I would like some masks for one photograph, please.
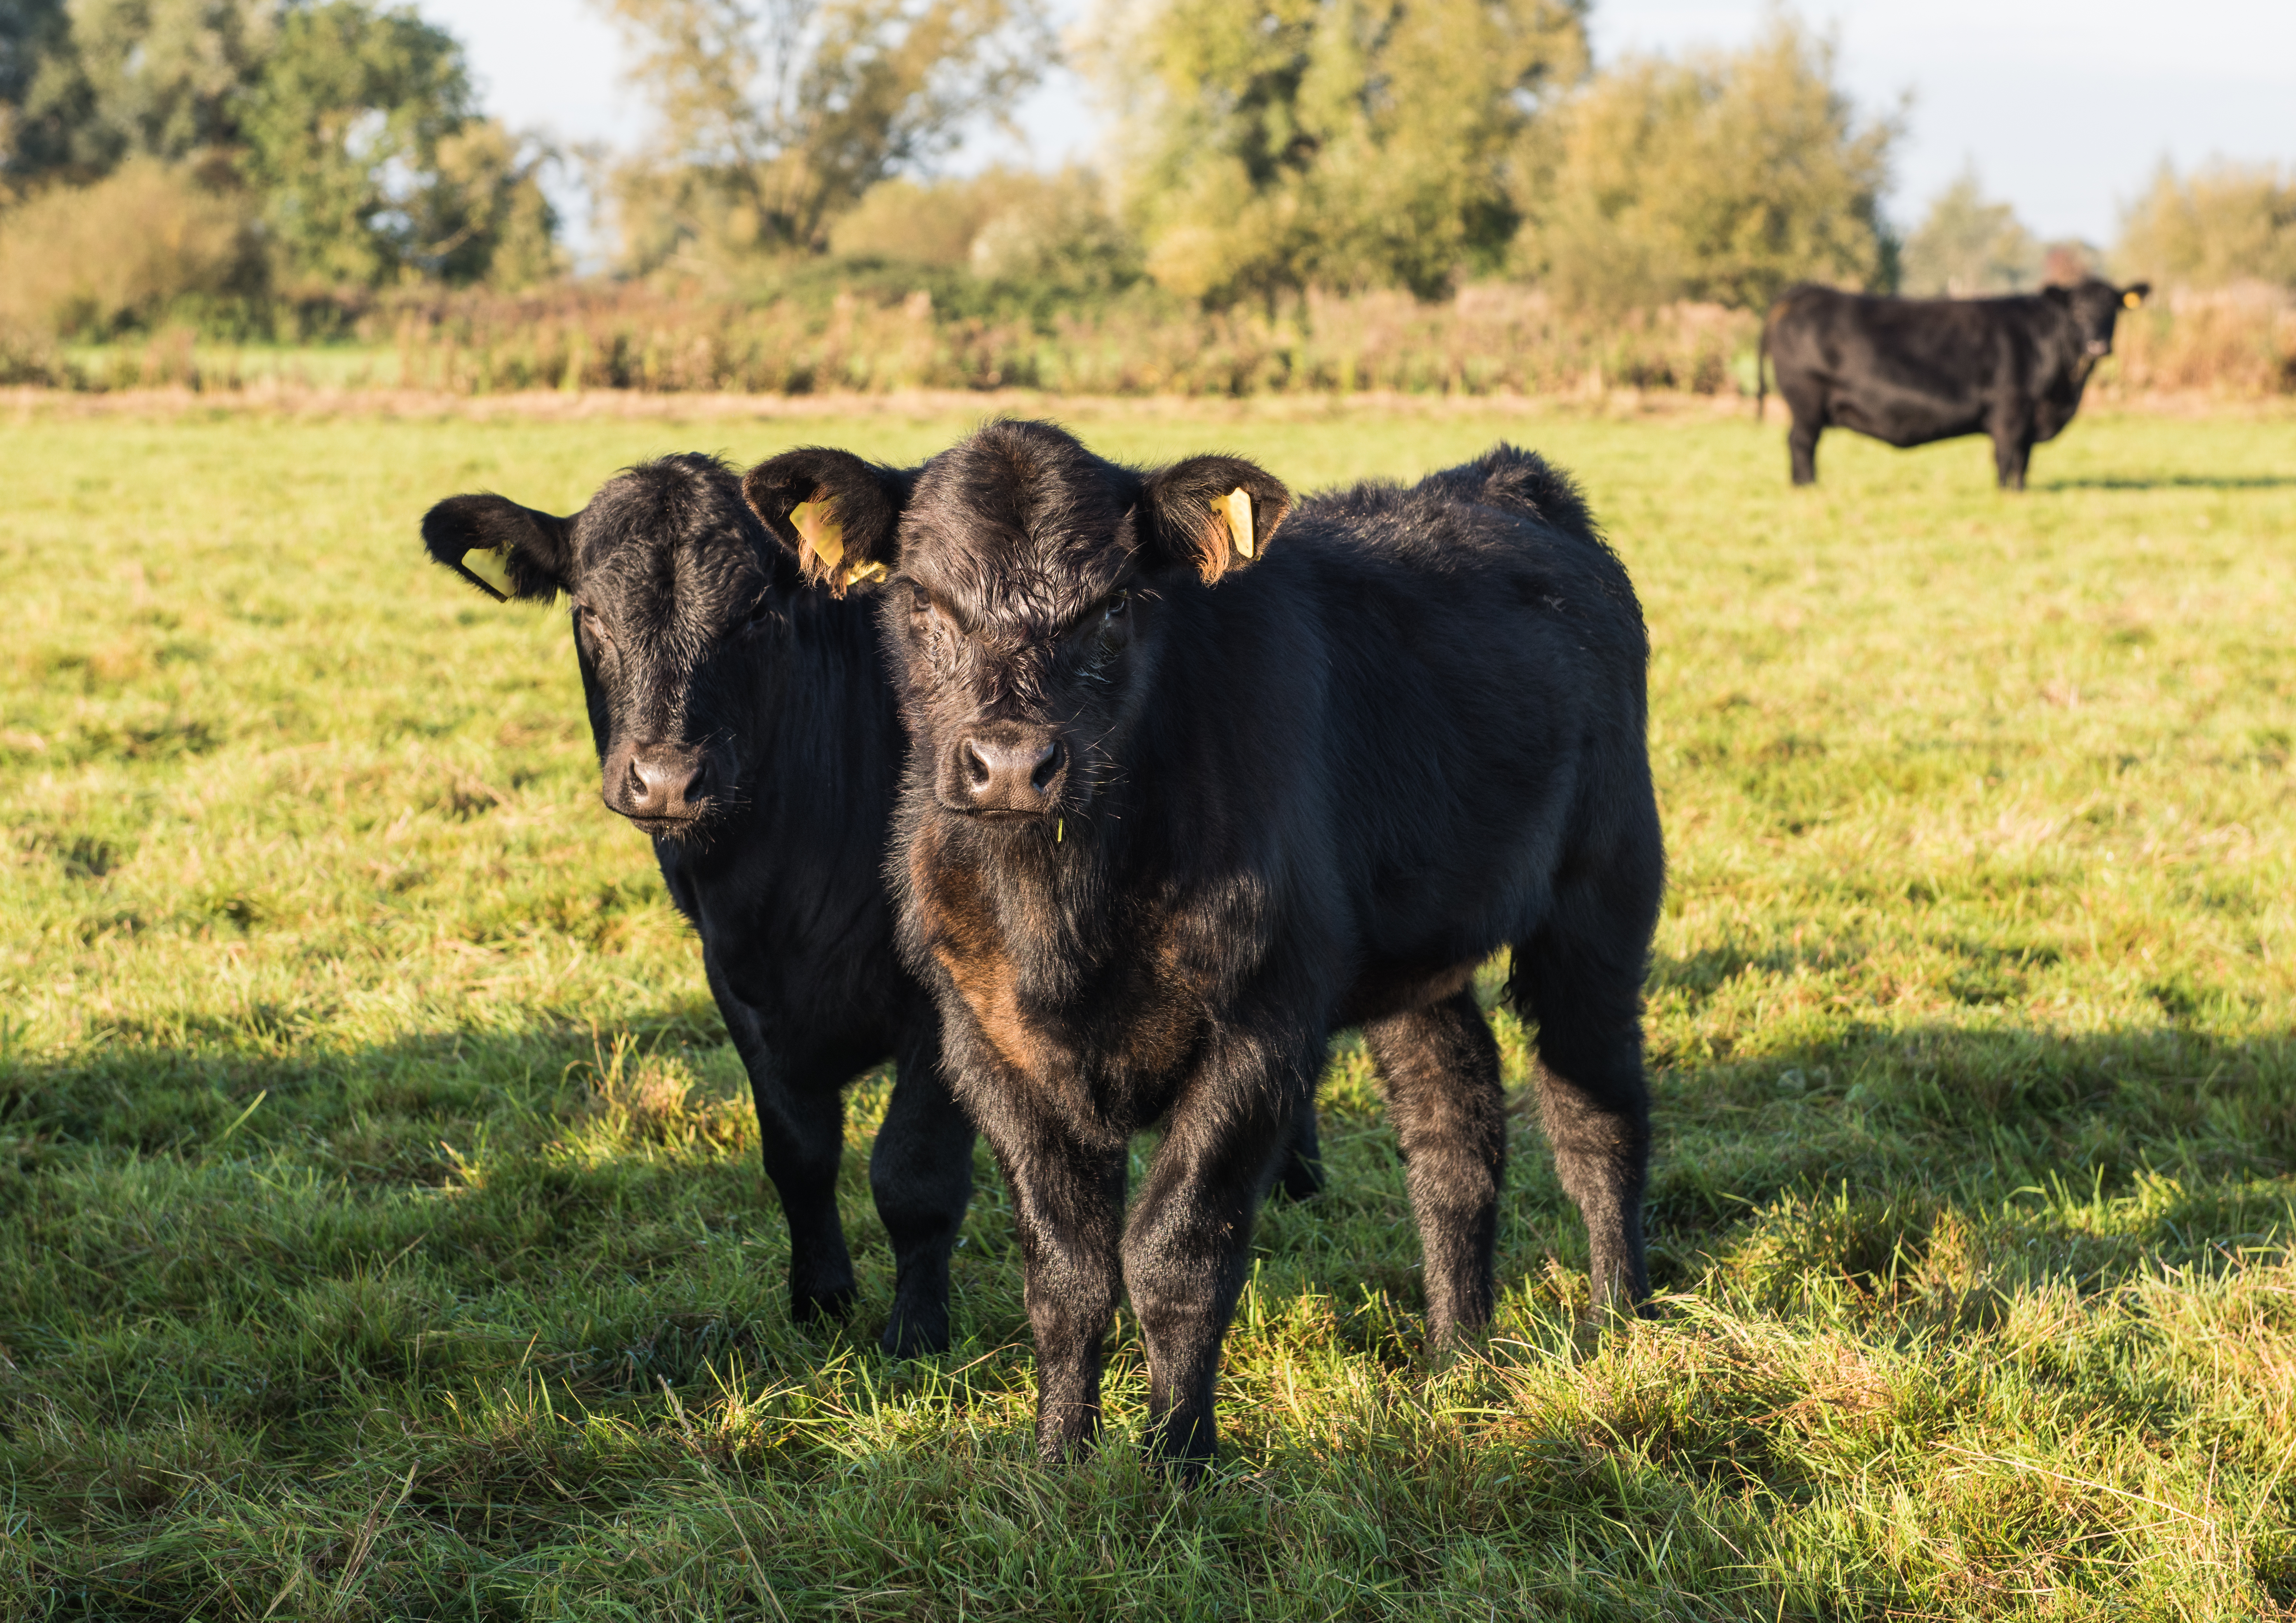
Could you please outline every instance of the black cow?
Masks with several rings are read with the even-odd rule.
[[[991,1141],[1013,1193],[1039,1362],[1039,1451],[1064,1458],[1096,1430],[1103,1338],[1127,1289],[1149,1355],[1151,1444],[1196,1468],[1214,1453],[1213,1386],[1220,1341],[1246,1275],[1252,1220],[1292,1123],[1308,1112],[1331,1031],[1359,1022],[1382,1078],[1423,1239],[1431,1340],[1439,1345],[1488,1323],[1505,1130],[1497,1050],[1470,986],[1479,963],[1512,944],[1511,998],[1538,1026],[1541,1110],[1565,1184],[1587,1219],[1597,1299],[1628,1305],[1646,1290],[1639,1209],[1649,1143],[1638,1008],[1664,864],[1644,742],[1646,640],[1634,592],[1567,479],[1508,447],[1407,488],[1369,484],[1304,504],[1250,462],[1209,455],[1145,471],[1105,462],[1051,424],[1000,422],[914,471],[874,467],[840,451],[793,451],[751,470],[743,490],[813,577],[877,593],[912,741],[891,858],[905,950],[939,1000],[951,1081]],[[1164,1137],[1127,1225],[1128,1139],[1160,1120]]]
[[[1815,445],[1826,427],[1848,428],[1903,448],[1968,434],[1987,433],[1994,442],[1999,485],[2022,490],[2032,445],[2054,438],[2074,416],[2095,362],[2111,352],[2117,316],[2149,293],[2146,283],[2120,288],[2092,279],[2033,294],[1978,299],[1910,299],[1853,294],[1806,283],[1789,289],[1773,307],[1765,324],[1759,354],[1775,364],[1778,390],[1794,416],[1789,439],[1793,483],[1815,482]],[[1768,380],[1758,380],[1758,418],[1761,415]]]
[[[495,495],[455,496],[434,506],[422,522],[427,551],[500,599],[504,594],[463,563],[473,551],[496,553],[510,595],[541,602],[566,594],[607,805],[650,833],[671,898],[699,931],[709,987],[751,1082],[766,1170],[780,1196],[791,1241],[791,1313],[800,1322],[847,1310],[856,1290],[834,1195],[843,1143],[841,1087],[890,1056],[898,1064],[894,1090],[871,1157],[871,1186],[897,1257],[896,1294],[882,1345],[899,1355],[947,1347],[949,1258],[970,1195],[973,1130],[940,1075],[936,1008],[899,960],[881,866],[906,745],[871,613],[802,587],[796,564],[744,505],[734,472],[711,458],[687,454],[625,470],[570,518],[533,511]]]

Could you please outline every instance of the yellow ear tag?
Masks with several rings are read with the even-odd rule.
[[[1235,551],[1247,560],[1255,557],[1255,541],[1251,498],[1245,489],[1237,487],[1214,510],[1224,513]]]
[[[790,512],[790,521],[814,554],[832,570],[842,561],[844,553],[840,525],[835,518],[833,507],[828,502],[810,501],[796,504]]]
[[[2123,302],[2126,307],[2132,309],[2137,307],[2141,302],[2141,296],[2133,291],[2124,292]]]
[[[492,549],[474,548],[464,553],[461,561],[463,568],[505,597],[512,595],[512,585],[505,555]]]
[[[873,561],[852,567],[846,574],[846,584],[849,586],[858,584],[873,583],[886,578],[888,571],[883,562]]]

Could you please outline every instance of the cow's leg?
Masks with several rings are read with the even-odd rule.
[[[1272,1063],[1257,1045],[1241,1039],[1225,1044],[1181,1094],[1124,1239],[1124,1278],[1140,1327],[1150,1368],[1149,1440],[1152,1452],[1178,1463],[1192,1479],[1216,1454],[1215,1389],[1221,1341],[1248,1274],[1250,1240],[1260,1193],[1272,1176],[1272,1162],[1287,1153],[1296,1110],[1283,1108],[1283,1098],[1304,1102],[1311,1090],[1316,1053],[1304,1050]]]
[[[1054,1119],[1023,1111],[988,1111],[981,1120],[1013,1197],[1023,1263],[1025,1303],[1036,1340],[1038,1389],[1037,1438],[1041,1458],[1057,1463],[1081,1452],[1096,1435],[1101,1417],[1100,1385],[1105,1339],[1119,1295],[1127,1149],[1085,1143]]]
[[[944,1350],[949,1346],[949,1261],[972,1192],[973,1126],[952,1096],[940,1070],[938,1043],[929,1030],[910,1044],[900,1058],[895,1086],[871,1155],[870,1176],[875,1203],[895,1253],[897,1273],[893,1307],[880,1343],[885,1351],[899,1357]]]
[[[845,1313],[855,1293],[851,1263],[836,1208],[836,1184],[843,1145],[842,1103],[838,1078],[796,1078],[765,1040],[755,1012],[727,989],[712,955],[705,952],[705,970],[733,1040],[748,1072],[759,1123],[763,1167],[780,1198],[790,1242],[790,1293],[791,1319],[800,1323]]]
[[[1494,1258],[1505,1146],[1505,1122],[1498,1049],[1471,989],[1427,1008],[1366,1024],[1363,1032],[1376,1062],[1406,1161],[1408,1187],[1422,1240],[1430,1343],[1440,1347],[1488,1324],[1495,1301]]]
[[[1816,482],[1815,450],[1824,426],[1823,420],[1796,406],[1793,412],[1793,422],[1789,432],[1789,446],[1792,483],[1798,487]]]
[[[2025,488],[2028,463],[2035,437],[2030,418],[1996,417],[1988,430],[1996,451],[1997,487],[2001,488],[2021,491]]]
[[[1646,954],[1656,916],[1662,874],[1653,810],[1645,837],[1634,843],[1642,856],[1563,887],[1541,930],[1515,947],[1509,991],[1519,1010],[1537,1020],[1540,1115],[1564,1188],[1579,1208],[1590,1235],[1592,1297],[1597,1309],[1632,1307],[1648,1290],[1640,1211],[1649,1155],[1649,1112],[1642,1056],[1641,995]]]

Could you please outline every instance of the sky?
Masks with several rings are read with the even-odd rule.
[[[2296,0],[1809,0],[1794,9],[1836,40],[1840,81],[1869,116],[1902,110],[1907,129],[1895,153],[1896,183],[1887,210],[1903,226],[1917,222],[1930,200],[1973,163],[1988,197],[2008,201],[2038,235],[2112,242],[2123,208],[2143,190],[2164,156],[2184,171],[2212,158],[2296,165]],[[644,105],[619,84],[620,41],[600,9],[584,0],[419,0],[419,9],[464,41],[488,110],[515,127],[540,127],[562,141],[633,145],[647,127]],[[1630,52],[1683,53],[1745,45],[1762,29],[1769,0],[1595,0],[1590,25],[1598,65]],[[986,130],[949,164],[959,172],[1000,160],[1050,166],[1095,156],[1102,127],[1086,88],[1062,69],[1014,112],[1021,140]],[[1083,16],[1087,0],[1053,0],[1064,25]]]

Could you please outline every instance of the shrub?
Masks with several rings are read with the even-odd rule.
[[[2122,390],[2200,390],[2242,397],[2296,393],[2296,291],[2251,280],[2217,289],[2174,288],[2123,317],[2116,340],[2117,373],[2113,387]]]
[[[53,335],[102,337],[154,323],[187,304],[250,298],[260,293],[263,265],[244,194],[207,188],[188,169],[135,158],[104,179],[83,188],[56,186],[0,216],[0,326]]]
[[[1686,299],[1763,308],[1787,283],[1808,277],[1876,286],[1890,281],[1890,244],[1877,209],[1898,127],[1890,120],[1860,123],[1833,78],[1833,48],[1780,15],[1762,39],[1737,54],[1631,61],[1601,76],[1562,109],[1546,173],[1535,188],[1517,257],[1569,304],[1613,313]]]
[[[1140,273],[1137,248],[1105,207],[1102,184],[1091,172],[1073,168],[1051,175],[994,168],[976,176],[922,184],[902,177],[878,184],[831,228],[832,251],[846,259],[869,259],[967,272],[985,281],[1034,284],[1086,293],[1113,291],[1136,280]]]
[[[2164,161],[2147,193],[2127,214],[2113,262],[2124,277],[2199,287],[2223,287],[2243,280],[2296,288],[2296,177],[2284,177],[2276,168],[2218,163],[2181,180]]]

